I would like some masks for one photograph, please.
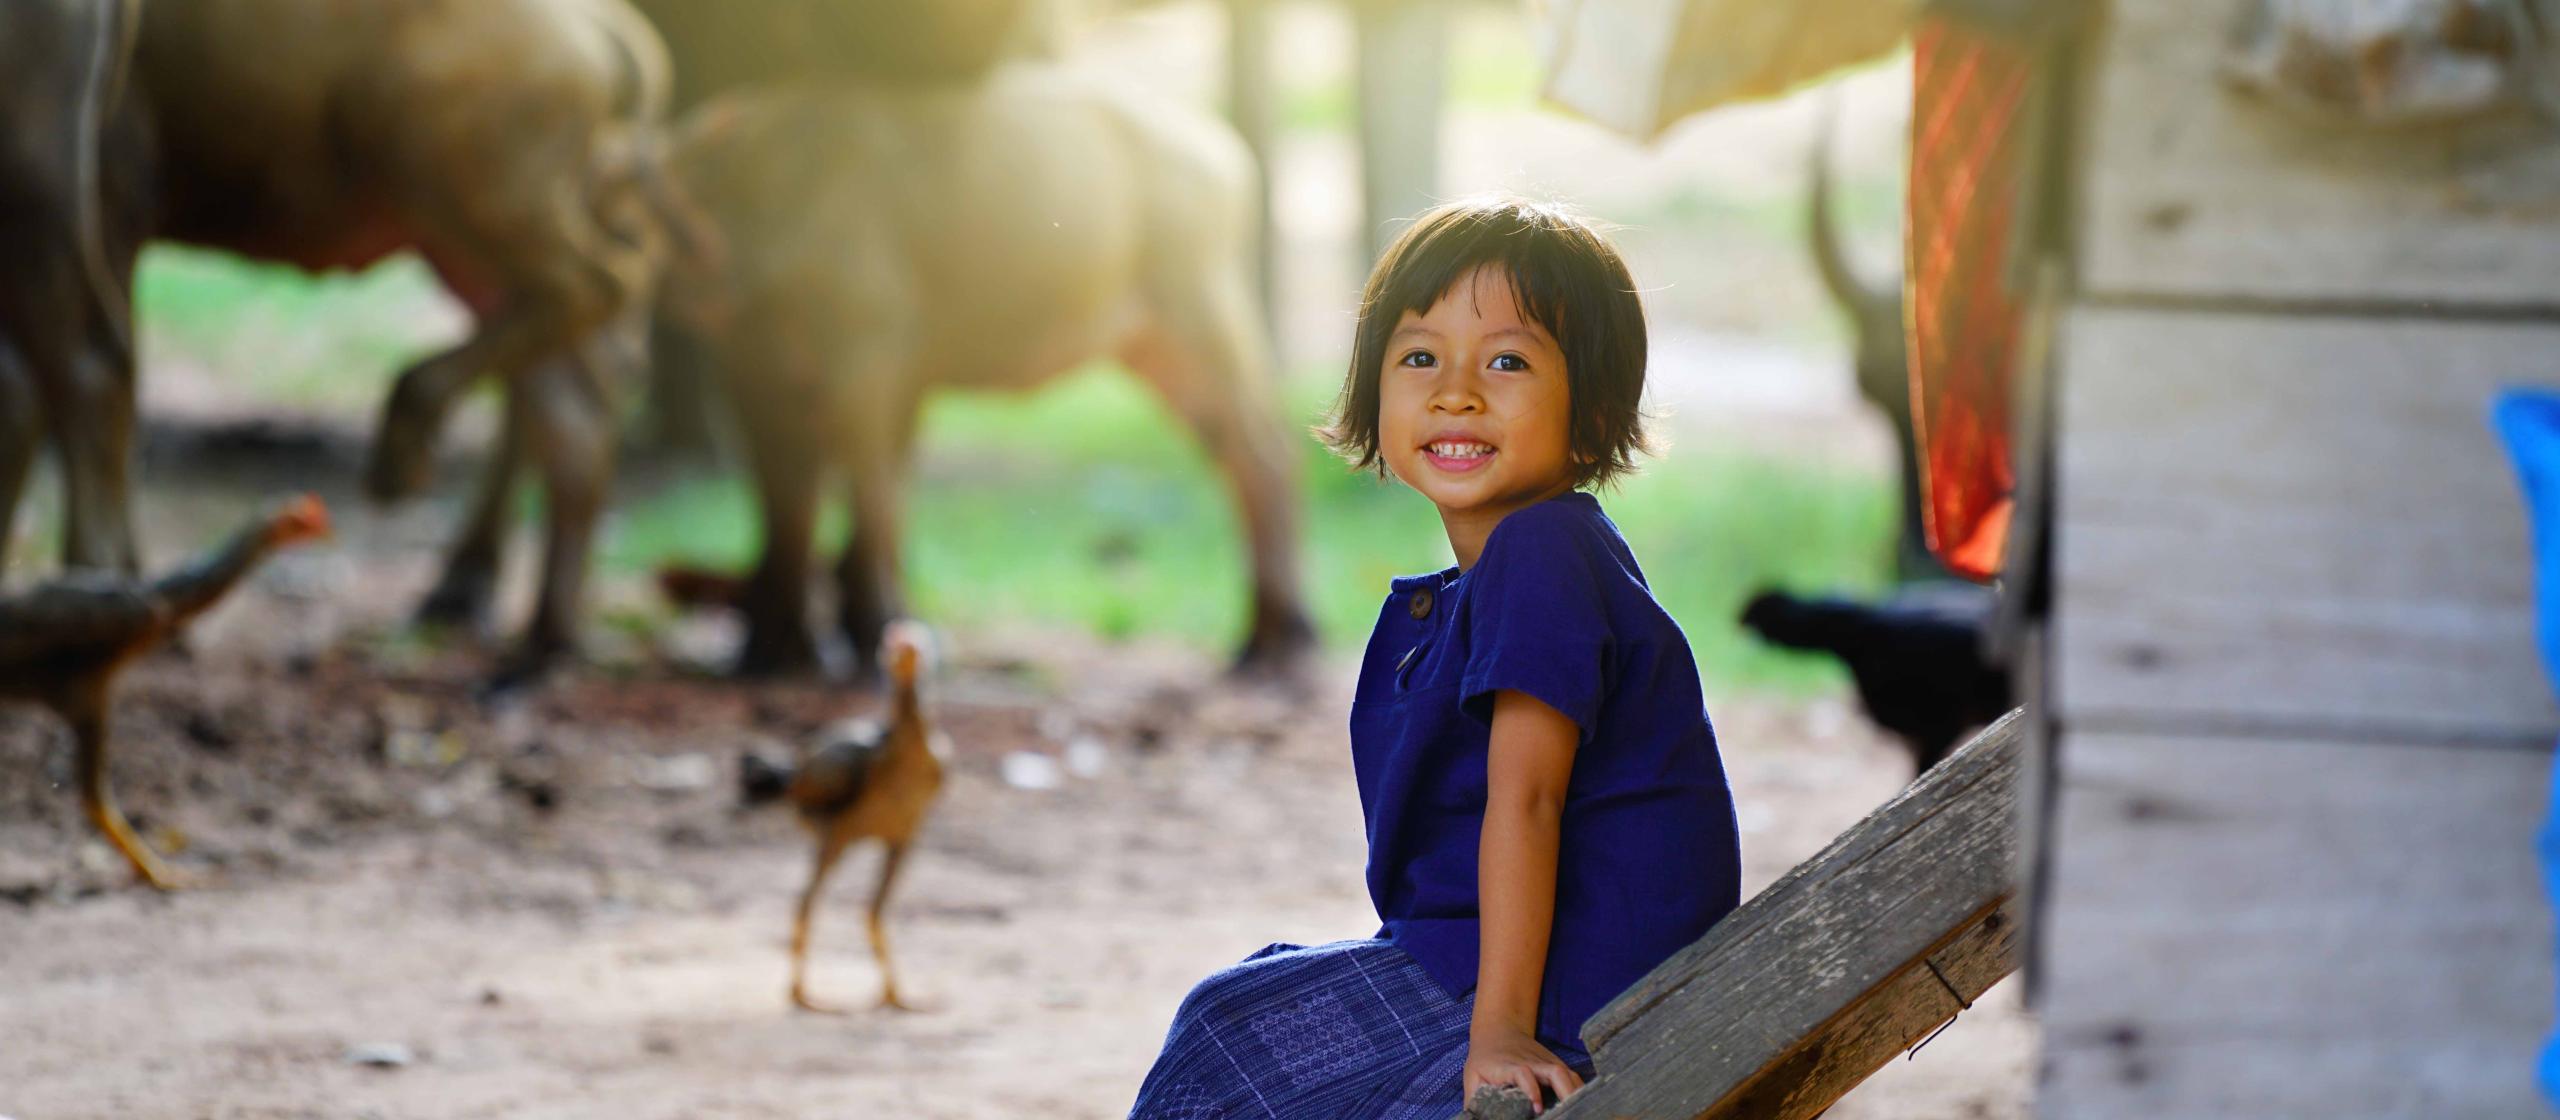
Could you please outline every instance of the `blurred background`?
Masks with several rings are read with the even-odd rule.
[[[1822,90],[1695,117],[1650,146],[1538,104],[1540,71],[1525,10],[1505,3],[1450,6],[1438,198],[1499,189],[1564,200],[1611,224],[1645,293],[1655,352],[1647,390],[1669,453],[1609,500],[1667,606],[1693,638],[1711,691],[1770,689],[1803,696],[1843,683],[1836,666],[1749,643],[1733,620],[1750,591],[1765,584],[1872,592],[1891,579],[1892,444],[1883,423],[1856,395],[1845,320],[1823,294],[1806,247],[1807,164],[1825,97],[1839,97],[1840,210],[1855,259],[1881,284],[1898,272],[1901,157],[1909,91],[1907,62],[1869,68]],[[1055,624],[1114,639],[1147,636],[1222,651],[1240,638],[1247,587],[1236,525],[1215,470],[1179,422],[1125,371],[1097,361],[1027,396],[943,393],[929,400],[919,443],[908,584],[922,616],[958,626]],[[143,254],[136,294],[148,363],[141,410],[149,425],[261,424],[363,431],[399,363],[462,336],[469,320],[412,254],[357,274],[313,275],[220,253],[162,245]],[[1360,195],[1351,16],[1336,4],[1280,4],[1273,8],[1276,371],[1290,431],[1309,428],[1339,386],[1371,243]],[[1340,650],[1364,639],[1387,577],[1447,563],[1437,518],[1409,492],[1347,472],[1310,439],[1294,440],[1306,505],[1307,591],[1326,642]],[[607,617],[618,611],[610,577],[643,574],[672,559],[741,566],[755,555],[753,490],[741,467],[653,471],[642,448],[640,469],[621,478],[600,546]],[[1224,98],[1225,14],[1218,3],[1167,3],[1079,22],[1070,63],[1156,97],[1218,111]],[[38,504],[15,545],[23,562],[55,551],[51,519]],[[496,410],[484,403],[467,432],[488,438]],[[468,491],[455,480],[442,513],[450,518]]]
[[[1268,19],[1271,366],[1301,518],[1302,588],[1321,648],[1295,688],[1237,684],[1223,669],[1246,632],[1253,589],[1236,507],[1212,457],[1150,387],[1114,360],[1092,359],[1026,393],[937,391],[923,401],[902,550],[908,608],[937,631],[936,720],[952,745],[949,782],[890,910],[903,986],[927,1010],[812,1019],[785,1004],[783,938],[808,846],[785,815],[742,807],[732,777],[742,754],[788,757],[883,703],[870,685],[827,676],[731,682],[740,622],[676,609],[651,577],[668,564],[744,569],[761,547],[755,487],[725,419],[709,448],[669,445],[636,383],[618,405],[625,440],[595,546],[581,659],[533,692],[483,692],[500,640],[410,625],[502,429],[494,390],[465,401],[424,500],[382,508],[359,490],[371,428],[399,367],[468,336],[474,319],[416,253],[325,274],[162,241],[141,250],[132,293],[141,357],[136,525],[155,570],[292,489],[319,492],[337,523],[331,543],[279,556],[169,653],[130,671],[117,706],[115,783],[143,838],[212,885],[164,897],[139,890],[81,815],[69,742],[35,709],[0,709],[0,1070],[0,1116],[793,1116],[894,1108],[920,1116],[1120,1116],[1190,981],[1271,941],[1362,936],[1373,929],[1344,733],[1350,678],[1388,579],[1450,562],[1435,512],[1409,490],[1352,472],[1306,435],[1341,384],[1358,286],[1382,237],[1362,200],[1354,16],[1337,3],[1273,2]],[[1544,105],[1531,12],[1514,3],[1447,3],[1439,46],[1437,169],[1420,201],[1499,189],[1565,201],[1610,225],[1645,293],[1653,356],[1647,392],[1664,453],[1604,500],[1695,650],[1741,808],[1748,893],[1801,861],[1912,779],[1910,751],[1863,719],[1839,662],[1765,646],[1737,621],[1761,588],[1877,595],[1896,585],[1900,487],[1893,429],[1858,393],[1850,323],[1817,276],[1808,229],[1809,161],[1828,142],[1848,259],[1876,286],[1897,276],[1910,64],[1900,55],[1788,96],[1693,116],[1647,144]],[[1224,111],[1229,11],[1207,0],[1067,15],[1050,47],[1064,64],[1158,104]],[[2006,983],[1913,1062],[1898,1062],[1832,1111],[1839,1118],[2024,1116],[2034,1031]],[[859,929],[867,863],[838,877],[811,954],[818,985],[863,1008],[879,980]],[[5,568],[22,588],[61,551],[62,498],[43,468],[20,506]],[[500,619],[532,610],[538,561],[519,547],[499,586]],[[521,542],[539,536],[546,497],[527,481],[509,520]],[[830,501],[819,521],[822,557],[846,540],[848,518]]]

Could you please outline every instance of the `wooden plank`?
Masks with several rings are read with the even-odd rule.
[[[2146,1117],[2518,1117],[2546,1115],[2532,1088],[2536,1044],[2553,1017],[2552,927],[2532,853],[2552,765],[2548,751],[2450,745],[2067,734],[2061,745],[2060,799],[2052,839],[2055,870],[2039,936],[2045,1052],[2038,1113],[2081,1120]]]
[[[1595,1015],[1582,1029],[1600,1074],[1548,1117],[1812,1117],[1957,1011],[2012,970],[2015,917],[2001,909],[2011,896],[2015,857],[2014,795],[2021,717],[2014,712],[1826,848],[1740,908]]]
[[[2549,741],[2560,722],[2533,643],[2531,561],[2522,501],[2486,417],[2493,393],[2509,383],[2560,383],[2560,325],[2218,314],[2082,307],[2066,321],[2056,399],[2055,713],[2066,724],[2136,729],[2276,726],[2342,736],[2483,737]]]
[[[2015,903],[2008,903],[1976,916],[1917,962],[1894,974],[1839,1015],[1811,1031],[1805,1043],[1785,1053],[1696,1115],[1713,1118],[1813,1117],[1951,1019],[2015,969],[2022,929]],[[1634,1093],[1626,1085],[1651,1078],[1683,1079],[1693,1075],[1674,1050],[1648,1065],[1607,1072],[1608,1089],[1591,1088],[1595,1105],[1574,1101],[1574,1111],[1556,1113],[1557,1120],[1576,1116],[1689,1115],[1675,1112],[1628,1112],[1632,1102],[1668,1095]],[[1533,1115],[1524,1096],[1498,1093],[1470,1107],[1461,1120],[1520,1120]]]
[[[1960,929],[1946,944],[1928,950],[1923,961],[1894,974],[1812,1034],[1812,1039],[1725,1096],[1699,1115],[1712,1118],[1807,1118],[1817,1116],[1856,1086],[1948,1022],[2016,968],[2020,922],[2013,902],[1987,913]],[[1683,1075],[1675,1059],[1656,1064],[1667,1077]]]
[[[2095,296],[2415,302],[2432,307],[2554,305],[2560,296],[2560,136],[2546,122],[2523,118],[2459,127],[2407,128],[2383,132],[2313,127],[2226,87],[2219,75],[2227,38],[2245,0],[2145,0],[2111,5],[2111,21],[2098,42],[2082,180],[2084,291]]]

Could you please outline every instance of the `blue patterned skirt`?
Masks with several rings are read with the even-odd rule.
[[[1461,1110],[1460,1089],[1472,1011],[1471,999],[1453,999],[1409,955],[1386,940],[1350,940],[1315,946],[1273,944],[1198,983],[1179,1008],[1162,1051],[1140,1089],[1130,1120],[1448,1120]]]

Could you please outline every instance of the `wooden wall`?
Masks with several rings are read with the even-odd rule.
[[[2534,379],[2560,384],[2560,324],[2130,307],[2079,307],[2063,324],[2064,378],[2057,402],[2057,572],[2070,609],[2056,618],[2056,703],[2083,722],[2130,729],[2269,727],[2533,740],[2560,722],[2534,650],[2527,526],[2515,482],[2485,418],[2498,387]]]
[[[2059,329],[2054,375],[2054,602],[2040,671],[2048,706],[2052,795],[2037,826],[2046,873],[2034,945],[2046,1049],[2037,1110],[2047,1117],[2519,1117],[2544,1114],[2532,1088],[2532,1056],[2553,1014],[2553,931],[2533,857],[2560,721],[2532,642],[2530,566],[2522,504],[2485,416],[2501,385],[2560,385],[2560,128],[2523,119],[2382,135],[2313,128],[2226,89],[2214,73],[2240,0],[2119,1],[2095,44],[2080,128],[2077,294]]]
[[[2229,30],[2240,20],[2242,0],[2117,0],[2112,6],[2085,131],[2091,173],[2084,183],[2083,279],[2089,293],[2109,297],[2389,300],[2447,308],[2560,307],[2560,157],[2548,123],[2524,117],[2463,127],[2413,127],[2367,132],[2313,125],[2232,92],[2219,74]]]

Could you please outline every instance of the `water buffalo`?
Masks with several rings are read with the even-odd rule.
[[[65,564],[137,571],[138,559],[126,510],[106,500],[124,491],[134,366],[128,287],[133,239],[129,228],[111,230],[102,150],[113,142],[121,153],[133,145],[132,116],[116,112],[139,13],[135,0],[20,0],[0,7],[0,244],[11,247],[5,271],[0,271],[0,557],[5,557],[17,503],[37,452],[52,434],[64,468],[66,521],[63,543]],[[82,416],[86,423],[52,426],[48,418]],[[125,166],[114,188],[129,190],[132,167]]]
[[[742,89],[802,80],[856,80],[925,83],[975,80],[1002,60],[1053,51],[1061,34],[1058,0],[730,0],[715,5],[698,0],[630,0],[664,37],[674,64],[671,111],[679,116],[712,97]],[[689,335],[664,321],[657,323],[649,343],[653,360],[641,443],[671,452],[707,455],[717,444],[716,418],[723,413],[714,378]]]
[[[610,395],[640,354],[606,329],[648,301],[665,236],[683,221],[657,170],[670,67],[657,33],[621,0],[475,0],[469,3],[336,0],[187,0],[154,5],[143,19],[134,70],[157,133],[155,235],[317,270],[363,267],[397,250],[416,249],[476,318],[470,337],[404,372],[385,409],[366,486],[386,501],[414,492],[427,481],[438,422],[464,389],[485,374],[507,382],[506,435],[488,484],[421,615],[435,621],[483,621],[492,597],[515,458],[538,460],[547,489],[548,536],[539,608],[510,667],[533,670],[573,644],[586,555],[612,466]]]
[[[779,88],[719,99],[690,117],[679,135],[674,164],[685,191],[711,217],[723,247],[715,275],[671,272],[666,303],[702,334],[738,411],[763,505],[765,551],[743,594],[750,629],[740,668],[768,672],[811,662],[807,576],[820,483],[833,468],[849,480],[854,532],[836,569],[841,625],[856,651],[874,650],[881,625],[900,613],[897,570],[901,494],[919,409],[931,386],[1027,389],[1098,354],[1119,357],[1162,395],[1223,469],[1241,506],[1254,568],[1252,623],[1239,666],[1272,669],[1293,661],[1313,640],[1299,597],[1292,458],[1267,380],[1268,345],[1253,299],[1253,163],[1230,129],[1197,112],[1121,98],[1054,66],[1017,62],[978,83],[924,86],[879,83]]]

